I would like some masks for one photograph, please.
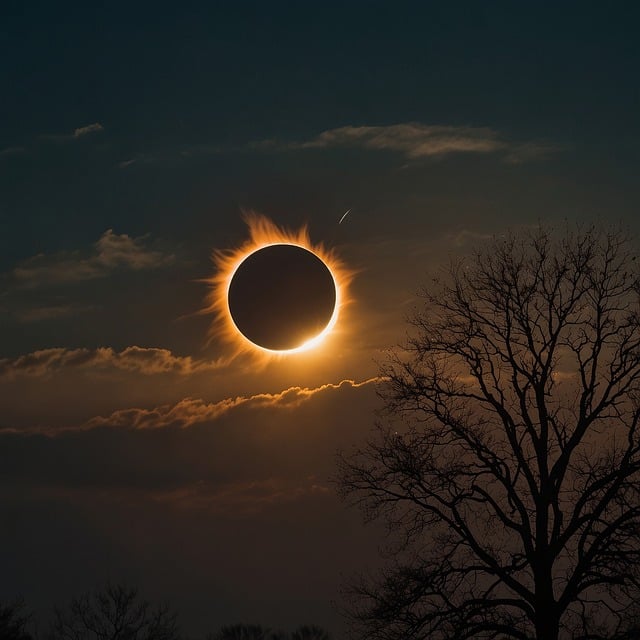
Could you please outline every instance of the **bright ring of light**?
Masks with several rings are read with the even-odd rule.
[[[229,251],[215,251],[213,257],[217,272],[205,281],[211,286],[206,312],[213,313],[216,317],[211,329],[211,337],[221,337],[236,348],[239,353],[243,351],[267,357],[276,357],[299,353],[318,347],[335,328],[341,310],[347,301],[347,288],[353,274],[347,270],[333,251],[325,249],[322,245],[311,245],[306,228],[293,232],[279,228],[265,217],[255,214],[247,214],[246,219],[250,233],[250,239],[237,249]],[[320,330],[311,332],[311,337],[301,342],[297,340],[295,348],[268,348],[247,337],[234,320],[229,302],[230,289],[235,276],[245,261],[251,256],[268,247],[281,245],[303,249],[311,254],[324,266],[331,276],[335,295],[332,312],[328,321],[324,317]]]

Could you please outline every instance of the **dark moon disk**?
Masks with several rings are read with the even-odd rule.
[[[261,347],[272,350],[288,350],[297,348],[323,331],[332,317],[336,302],[336,286],[332,275],[326,264],[312,252],[304,248],[288,244],[277,244],[261,248],[247,256],[234,273],[228,291],[228,304],[233,321],[238,329],[248,340]]]

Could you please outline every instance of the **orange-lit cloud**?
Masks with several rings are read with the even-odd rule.
[[[75,349],[55,348],[43,349],[13,358],[0,358],[0,380],[13,379],[17,377],[43,377],[71,369],[100,370],[111,368],[147,375],[170,373],[181,375],[189,375],[218,369],[228,363],[228,359],[223,360],[209,361],[195,359],[190,356],[178,356],[166,349],[131,346],[119,351],[106,347],[94,349],[79,348]]]
[[[375,377],[363,381],[343,380],[338,383],[327,383],[314,388],[294,386],[277,393],[261,393],[248,396],[238,396],[225,398],[216,402],[207,402],[201,399],[185,398],[174,404],[161,405],[150,409],[140,408],[129,408],[117,410],[106,416],[96,416],[77,426],[56,428],[38,427],[21,429],[7,428],[0,429],[0,433],[37,433],[54,436],[72,431],[87,431],[99,428],[115,428],[141,430],[149,430],[171,427],[183,429],[214,420],[234,409],[243,406],[252,409],[265,408],[294,409],[318,394],[343,388],[357,388],[380,382],[381,378]]]
[[[164,405],[150,409],[131,408],[115,411],[109,416],[92,418],[79,428],[83,430],[99,427],[121,427],[137,429],[156,429],[170,426],[184,428],[216,419],[233,409],[245,405],[250,408],[270,407],[275,408],[295,408],[319,393],[339,389],[344,386],[356,388],[377,382],[379,378],[372,378],[364,381],[343,380],[339,383],[329,383],[313,388],[295,386],[277,393],[265,393],[227,398],[213,403],[200,399],[186,398],[173,405]]]

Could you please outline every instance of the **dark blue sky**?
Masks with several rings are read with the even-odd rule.
[[[352,2],[221,2],[139,3],[3,2],[0,7],[0,417],[4,475],[0,512],[12,511],[12,528],[0,533],[0,598],[22,593],[45,620],[49,605],[116,573],[182,608],[187,630],[195,635],[239,619],[289,627],[309,620],[339,630],[342,624],[329,602],[337,598],[341,575],[375,562],[376,536],[336,499],[326,479],[334,470],[333,451],[365,437],[376,405],[370,382],[387,347],[401,341],[417,289],[438,266],[494,234],[539,223],[621,223],[639,232],[640,9],[633,3],[549,2]],[[233,250],[248,238],[241,212],[250,208],[291,229],[308,223],[312,240],[336,249],[348,268],[356,271],[349,304],[324,352],[260,365],[232,357],[224,340],[207,339],[211,318],[202,314],[214,250]],[[265,531],[250,553],[247,531]],[[251,408],[221,410],[237,399]]]
[[[638,100],[635,72],[639,61],[635,27],[639,12],[632,3],[614,3],[605,8],[597,3],[403,3],[365,2],[337,3],[181,3],[165,7],[149,3],[97,3],[98,7],[72,3],[9,3],[3,5],[3,73],[2,136],[9,145],[24,143],[24,137],[75,126],[88,118],[107,122],[115,131],[140,143],[189,139],[219,143],[237,142],[265,135],[298,135],[355,121],[386,123],[401,119],[456,123],[485,122],[536,135],[574,134],[597,127],[600,134],[623,133],[632,120]]]
[[[99,3],[95,6],[73,3],[6,3],[2,9],[0,76],[3,96],[0,106],[0,149],[24,149],[26,157],[2,156],[1,212],[12,238],[9,254],[13,260],[42,249],[44,240],[70,246],[89,241],[108,223],[149,230],[152,218],[175,233],[171,220],[186,197],[201,197],[202,180],[212,183],[224,172],[213,204],[261,205],[244,201],[262,168],[251,154],[238,156],[238,147],[268,138],[298,140],[343,125],[387,125],[404,122],[492,127],[510,138],[544,140],[568,149],[559,164],[565,172],[600,171],[605,183],[623,183],[637,172],[638,100],[637,68],[640,63],[636,34],[638,10],[631,2],[603,6],[596,3],[388,3],[382,2],[318,3],[181,3],[165,7],[149,3]],[[163,156],[167,164],[188,146],[224,150],[194,169],[174,175],[153,193],[142,176],[131,184],[109,169],[130,158]],[[98,121],[105,133],[78,149],[51,139]]]

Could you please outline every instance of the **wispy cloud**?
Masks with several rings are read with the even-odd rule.
[[[335,451],[350,447],[370,432],[373,411],[378,405],[375,379],[358,381],[348,380],[334,383],[286,388],[280,392],[228,397],[221,395],[211,401],[188,399],[145,410],[138,407],[71,424],[50,425],[40,422],[30,426],[23,423],[0,430],[0,467],[6,482],[30,495],[56,495],[61,499],[112,499],[155,501],[173,509],[187,509],[210,513],[251,514],[301,500],[317,505],[334,498],[326,479],[335,473]]]
[[[79,252],[61,252],[54,254],[40,254],[28,259],[13,269],[11,276],[18,285],[24,288],[33,288],[41,286],[74,283],[104,277],[119,269],[135,271],[162,267],[173,262],[174,256],[145,246],[146,236],[134,238],[126,234],[115,234],[112,229],[107,229],[94,245],[93,250],[87,255],[83,255]]]
[[[86,136],[104,131],[105,129],[103,125],[99,122],[96,122],[81,126],[75,128],[72,133],[55,133],[43,134],[39,136],[39,139],[45,141],[61,143],[77,140]]]
[[[116,166],[120,169],[124,169],[137,168],[145,166],[160,166],[169,167],[178,166],[185,162],[223,153],[231,151],[246,151],[246,146],[233,148],[216,145],[198,144],[183,146],[179,151],[169,151],[139,152],[132,155],[117,163]]]
[[[158,164],[161,160],[159,156],[148,154],[138,153],[132,157],[118,163],[117,167],[121,169],[125,169],[132,166],[137,165],[145,165]]]
[[[248,515],[274,505],[316,496],[327,496],[332,490],[313,475],[295,482],[288,478],[277,477],[255,480],[246,480],[222,485],[204,482],[199,482],[181,486],[174,489],[154,492],[151,498],[158,502],[170,504],[181,509],[205,509],[210,513],[220,513],[231,512],[237,515]]]
[[[106,347],[92,349],[80,348],[76,349],[54,348],[39,350],[13,358],[0,358],[0,380],[14,379],[18,377],[46,377],[70,369],[99,370],[113,368],[148,375],[171,373],[182,375],[188,375],[218,369],[229,362],[226,360],[207,361],[195,359],[190,356],[176,356],[168,349],[131,346],[119,351]]]
[[[53,304],[20,308],[16,306],[10,307],[10,314],[21,322],[26,323],[38,322],[55,319],[63,318],[95,310],[96,306],[68,303],[66,304]],[[8,311],[0,305],[0,313]]]
[[[161,405],[150,409],[142,408],[129,408],[117,410],[106,416],[96,416],[79,425],[59,428],[36,427],[23,429],[7,428],[0,428],[0,434],[37,434],[56,436],[71,432],[83,432],[101,428],[111,428],[137,430],[152,430],[170,427],[184,429],[200,424],[213,421],[233,410],[243,407],[250,409],[295,409],[318,394],[349,388],[354,389],[380,382],[381,378],[375,377],[358,382],[346,379],[338,383],[327,383],[314,388],[294,386],[277,393],[263,393],[246,396],[238,396],[225,398],[216,402],[210,402],[194,398],[185,398],[174,404]],[[87,359],[94,357],[92,353],[83,353],[80,350],[74,355],[81,367]]]
[[[99,132],[105,130],[102,124],[98,122],[95,122],[75,129],[73,135],[74,138],[78,138],[86,135]]]
[[[45,142],[59,143],[63,143],[79,139],[89,135],[104,131],[104,126],[99,122],[94,122],[74,129],[73,133],[66,133],[44,134],[37,136],[38,139]],[[4,148],[0,148],[0,158],[7,158],[28,153],[26,146],[11,146]]]
[[[24,154],[26,151],[24,147],[18,146],[13,146],[11,147],[7,147],[0,150],[0,157],[7,157]]]
[[[112,427],[136,429],[155,429],[169,427],[187,428],[197,424],[212,421],[232,410],[242,406],[253,408],[295,408],[308,400],[317,394],[346,387],[356,388],[379,381],[378,377],[363,381],[343,380],[338,383],[328,383],[314,388],[294,386],[277,393],[264,393],[247,396],[239,396],[226,398],[217,402],[206,402],[202,399],[186,398],[175,404],[164,405],[150,409],[135,408],[119,410],[105,417],[100,416],[92,418],[78,428],[84,430],[102,427]]]
[[[505,157],[506,162],[512,164],[519,164],[530,161],[534,161],[548,156],[548,155],[562,151],[563,147],[554,144],[543,142],[528,142],[530,143],[515,144],[510,147]]]
[[[267,140],[254,144],[255,149],[293,150],[343,148],[358,148],[399,153],[410,159],[442,156],[465,153],[483,154],[492,153],[504,153],[509,162],[520,162],[547,154],[559,150],[552,145],[537,143],[520,144],[508,141],[496,131],[487,127],[429,125],[414,122],[397,124],[386,126],[346,126],[328,130],[309,140],[289,142],[275,139]]]

